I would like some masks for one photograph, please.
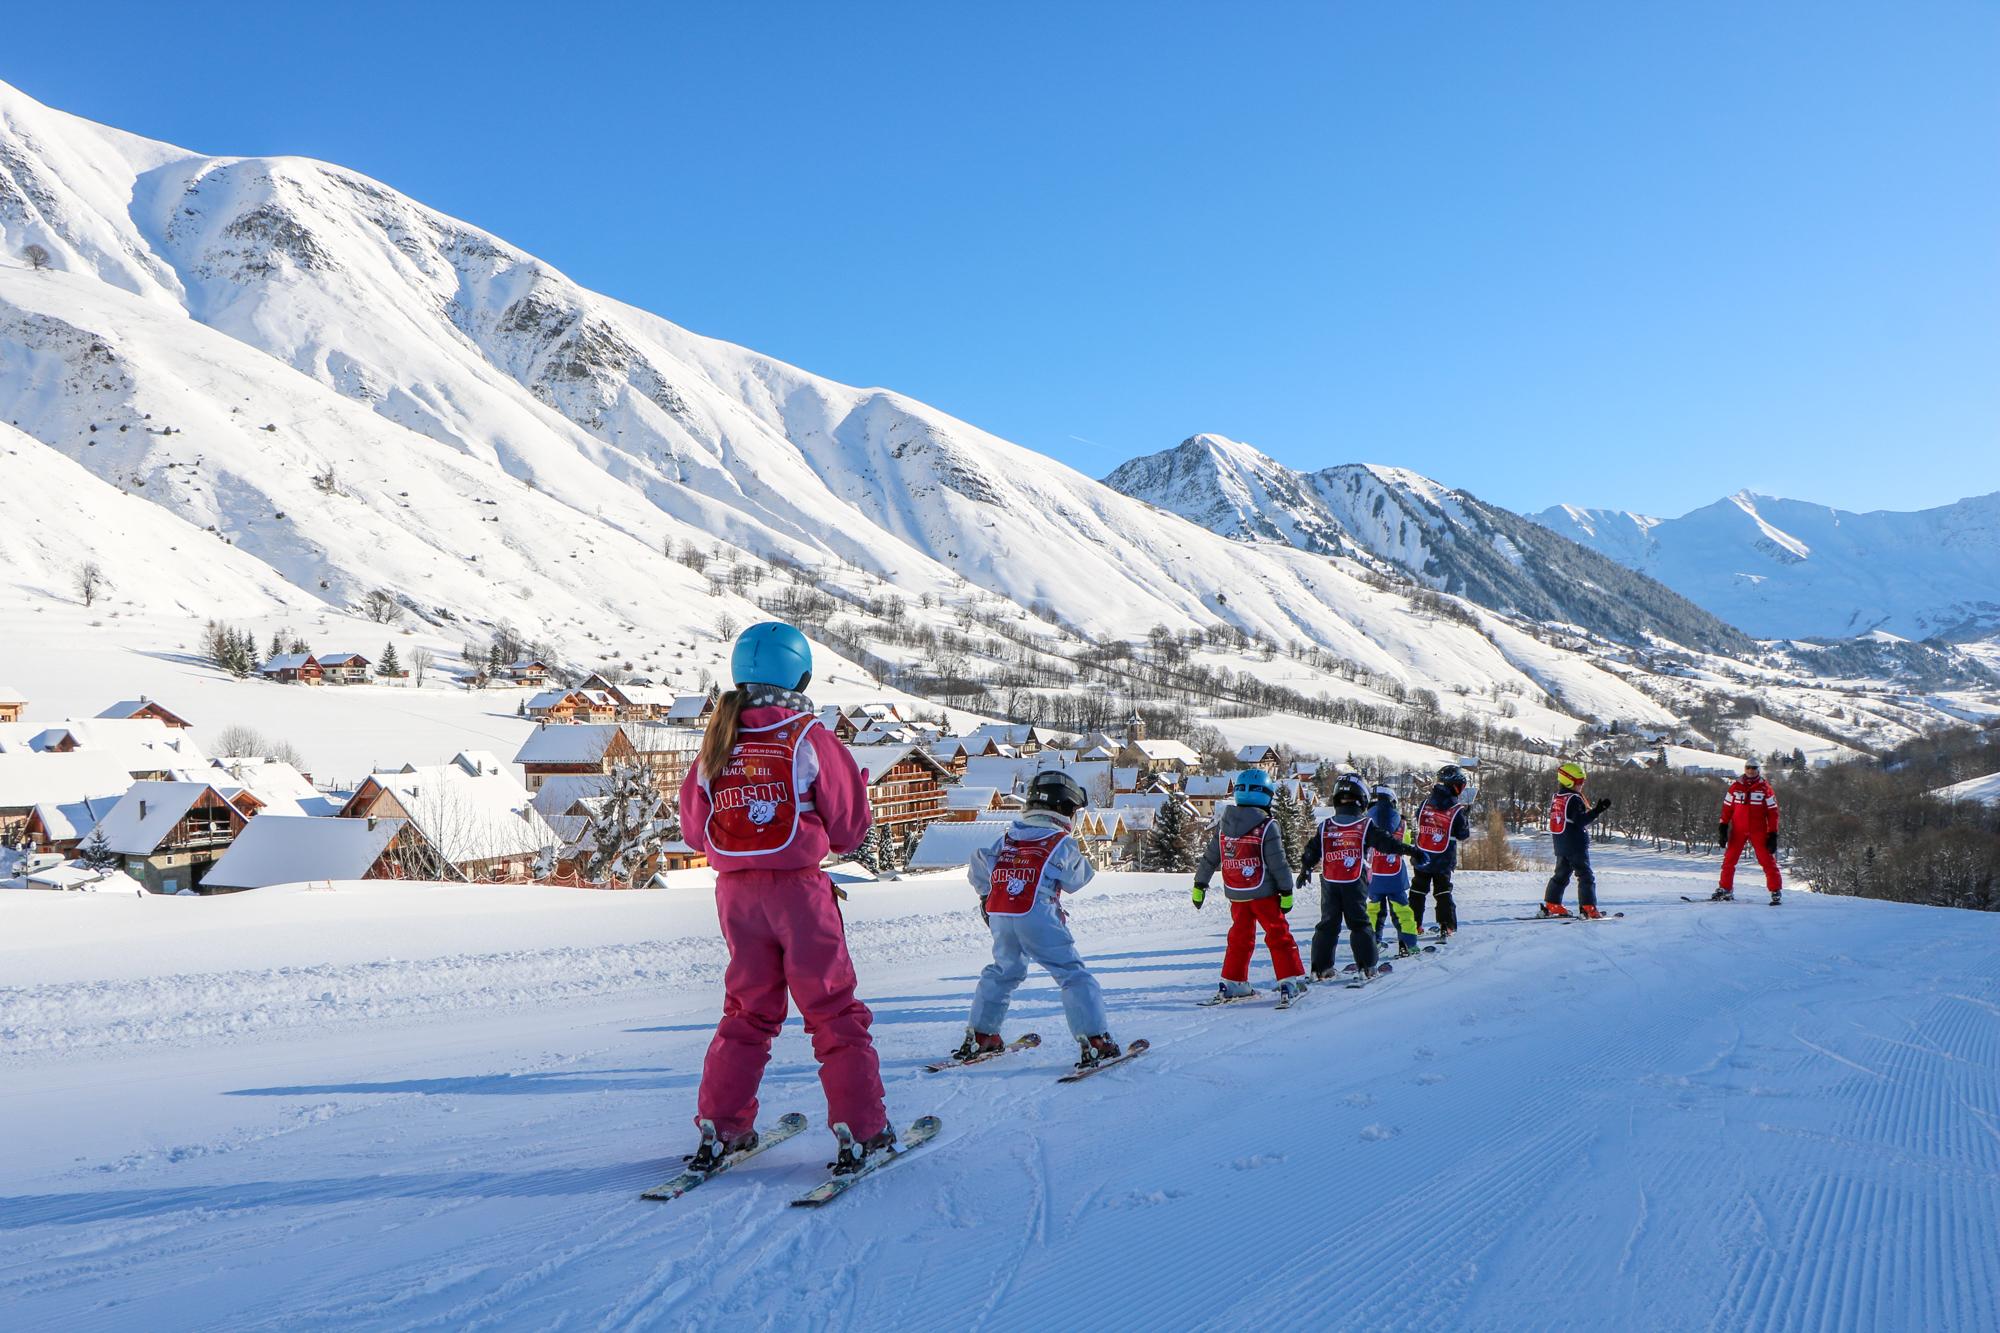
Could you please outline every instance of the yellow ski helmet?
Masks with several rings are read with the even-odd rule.
[[[1586,772],[1582,765],[1574,762],[1566,762],[1558,767],[1557,776],[1559,785],[1566,789],[1572,789],[1583,784],[1586,778]]]

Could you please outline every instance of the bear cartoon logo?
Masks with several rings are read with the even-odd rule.
[[[747,806],[748,817],[753,824],[761,827],[770,824],[775,820],[777,812],[777,802],[769,800],[750,800]]]

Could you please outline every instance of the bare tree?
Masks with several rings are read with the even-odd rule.
[[[387,589],[375,588],[364,595],[362,607],[364,612],[373,622],[388,623],[402,618],[404,610],[397,596]]]
[[[669,802],[658,792],[653,772],[643,763],[618,764],[608,776],[607,790],[597,813],[592,817],[588,850],[582,864],[586,878],[601,881],[623,881],[631,885],[654,864],[669,843],[679,838],[678,821]]]
[[[86,560],[78,566],[74,576],[74,587],[87,607],[93,604],[100,592],[108,590],[109,584],[99,564],[94,560]]]
[[[48,269],[50,262],[50,255],[46,248],[38,243],[30,243],[23,248],[22,254],[32,269],[38,271]]]
[[[714,619],[713,626],[716,633],[721,640],[728,641],[734,637],[738,629],[738,625],[735,619],[726,613],[721,613]]]
[[[410,667],[415,686],[421,688],[424,682],[427,670],[434,664],[435,658],[431,649],[419,647],[412,651],[410,659]]]

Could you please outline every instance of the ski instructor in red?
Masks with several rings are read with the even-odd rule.
[[[696,1114],[703,1144],[688,1162],[704,1171],[756,1142],[757,1090],[790,998],[797,1003],[812,1041],[838,1149],[835,1174],[858,1171],[868,1157],[893,1147],[868,1008],[859,999],[834,884],[820,867],[829,852],[843,856],[859,846],[872,821],[864,779],[847,748],[817,723],[812,703],[802,693],[811,679],[811,647],[796,627],[768,621],[749,627],[734,646],[730,667],[737,687],[722,695],[682,789],[680,806],[685,840],[717,866],[716,907],[728,950],[724,1010],[704,1061]]]
[[[1746,761],[1742,775],[1729,786],[1722,804],[1718,829],[1718,841],[1724,848],[1718,888],[1712,897],[1716,900],[1733,901],[1733,885],[1736,867],[1746,844],[1751,848],[1764,875],[1772,906],[1781,902],[1782,875],[1775,859],[1780,815],[1778,800],[1773,786],[1764,778],[1755,760]]]

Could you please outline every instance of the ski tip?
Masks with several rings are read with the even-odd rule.
[[[912,1122],[909,1128],[907,1137],[921,1140],[935,1135],[942,1127],[942,1120],[937,1115],[924,1115]]]
[[[1041,1045],[1041,1039],[1038,1034],[1030,1032],[1017,1039],[1016,1044],[1023,1047],[1035,1047]]]
[[[1150,1049],[1150,1043],[1148,1039],[1140,1038],[1129,1043],[1125,1049],[1126,1054],[1135,1054]]]
[[[801,1132],[808,1127],[809,1121],[806,1115],[796,1112],[791,1112],[782,1116],[778,1122],[778,1128],[794,1133]]]

